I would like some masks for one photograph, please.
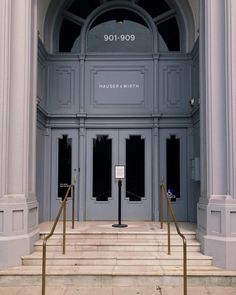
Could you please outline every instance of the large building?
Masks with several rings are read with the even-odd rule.
[[[20,264],[20,256],[29,253],[39,233],[38,223],[54,219],[66,189],[70,183],[75,183],[76,215],[77,220],[115,220],[117,216],[117,182],[114,174],[116,165],[125,165],[125,179],[122,186],[122,215],[125,220],[159,221],[159,186],[162,178],[173,196],[172,201],[178,220],[197,223],[197,235],[204,253],[212,256],[215,265],[230,269],[236,269],[236,54],[236,0],[78,0],[0,0],[0,249],[0,265],[5,266]]]

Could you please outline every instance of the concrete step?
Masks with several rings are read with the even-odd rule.
[[[101,266],[106,265],[142,265],[165,266],[179,266],[183,265],[183,257],[182,252],[177,252],[170,255],[166,253],[162,252],[157,253],[153,252],[128,252],[120,253],[116,251],[104,252],[91,252],[69,252],[65,255],[59,253],[53,252],[55,253],[49,252],[47,254],[47,265],[84,265],[88,266],[99,265]],[[208,266],[212,264],[212,258],[208,256],[205,256],[200,253],[188,253],[188,259],[187,264],[190,266],[196,265],[197,266]],[[30,255],[22,257],[22,261],[23,265],[41,265],[42,261],[42,255],[40,252],[36,252]]]
[[[62,248],[62,222],[57,226],[55,235],[48,240],[47,251],[47,278],[46,282],[47,286],[69,285],[98,287],[115,286],[133,286],[172,285],[181,286],[183,282],[183,272],[182,241],[177,235],[172,226],[171,242],[173,246],[171,255],[167,255],[167,242],[166,229],[160,231],[159,224],[151,222],[137,222],[130,223],[127,229],[111,229],[111,222],[77,222],[74,230],[67,229],[66,255],[61,254]],[[181,230],[187,238],[188,280],[188,285],[211,285],[215,286],[222,284],[230,286],[236,283],[236,272],[229,272],[213,267],[211,257],[205,256],[199,252],[200,246],[195,237],[194,225],[183,223]],[[4,270],[0,270],[0,286],[9,285],[41,285],[41,278],[42,238],[49,233],[52,223],[46,223],[41,226],[41,239],[35,243],[35,250],[33,254],[22,257],[22,266]]]
[[[131,251],[135,252],[138,251],[149,251],[153,252],[158,251],[167,251],[167,240],[154,240],[132,239],[101,239],[103,238],[95,239],[81,239],[66,239],[66,247],[67,251],[120,251],[118,252]],[[57,252],[61,251],[62,247],[62,238],[58,239],[49,239],[47,243],[47,252]],[[187,243],[187,252],[196,252],[200,251],[200,244],[195,240],[188,240]],[[183,252],[183,245],[182,241],[171,239],[171,251],[176,252],[178,251]],[[35,243],[34,247],[34,251],[42,251],[42,240],[40,240]]]
[[[116,240],[131,239],[152,240],[166,240],[167,236],[167,231],[163,231],[152,233],[139,232],[135,233],[129,232],[118,232],[116,233],[112,231],[99,233],[97,232],[93,232],[81,233],[77,231],[68,231],[68,229],[66,233],[68,240],[79,239],[83,240],[86,239],[109,239]],[[188,231],[190,232],[184,232],[184,234],[187,240],[195,240],[196,238],[196,232],[192,232]],[[55,232],[51,238],[49,238],[55,240],[63,238],[62,237],[62,233],[60,230],[59,232]],[[171,234],[171,239],[176,240],[183,241],[177,233],[172,231]],[[40,233],[40,238],[42,239],[47,235],[50,233],[45,231]]]
[[[182,286],[183,282],[183,271],[182,266],[98,266],[48,266],[46,269],[47,276],[46,281],[47,286],[60,286],[65,285],[70,286],[89,287],[136,286],[151,286],[155,285],[170,286]],[[228,271],[212,266],[188,266],[188,286],[235,286],[236,278],[236,271]],[[8,269],[0,270],[0,286],[36,286],[41,286],[41,274],[42,270],[41,266],[20,266]]]

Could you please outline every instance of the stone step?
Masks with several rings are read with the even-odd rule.
[[[66,233],[68,240],[81,239],[112,239],[116,240],[131,239],[152,240],[166,240],[167,238],[167,233],[165,230],[164,232],[148,233],[142,232],[138,233],[122,232],[124,233],[118,232],[120,233],[108,232],[104,233],[90,232],[86,233],[72,232],[66,232]],[[184,232],[184,234],[187,240],[195,240],[196,238],[196,233],[194,232]],[[49,239],[55,239],[55,240],[63,238],[62,237],[62,232],[57,232],[53,234],[53,236]],[[180,237],[176,232],[172,232],[171,235],[171,239],[176,240],[183,241]],[[40,235],[40,239],[42,239],[47,235],[50,233],[48,232],[41,232]]]
[[[111,239],[75,239],[66,239],[66,247],[67,251],[129,251],[153,251],[151,252],[160,251],[166,251],[168,246],[167,240],[165,241],[154,240],[128,239],[117,240]],[[47,251],[51,252],[57,251],[55,252],[61,251],[62,247],[62,239],[49,239],[47,243]],[[195,240],[187,241],[187,252],[196,252],[200,251],[200,244]],[[182,241],[178,241],[173,239],[171,242],[171,251],[175,252],[178,251],[183,251],[183,245]],[[34,251],[42,251],[42,240],[40,240],[35,243],[34,247]]]
[[[116,251],[110,252],[69,252],[65,255],[58,253],[47,252],[47,265],[84,265],[88,266],[97,265],[103,266],[104,265],[142,265],[165,266],[174,266],[183,265],[183,257],[182,252],[177,252],[170,255],[166,253],[162,252],[157,253],[153,252],[130,252],[120,253]],[[188,253],[188,259],[187,264],[193,266],[193,265],[200,266],[208,266],[212,264],[212,258],[208,256],[205,256],[200,253]],[[22,261],[23,265],[41,265],[42,261],[42,255],[40,252],[36,252],[30,255],[22,257]]]
[[[82,287],[91,286],[89,287],[136,286],[151,286],[155,285],[172,286],[182,286],[183,282],[183,271],[182,266],[98,266],[62,266],[48,266],[46,269],[47,276],[46,281],[46,286],[53,286],[70,285]],[[188,286],[235,286],[236,279],[236,271],[228,271],[212,266],[188,266]],[[40,286],[41,284],[41,274],[42,270],[41,266],[21,266],[0,270],[0,286]]]

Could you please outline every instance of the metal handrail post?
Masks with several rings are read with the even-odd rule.
[[[172,215],[173,220],[178,234],[182,239],[183,243],[183,294],[186,295],[187,295],[187,242],[185,237],[180,231],[175,214],[173,210],[169,196],[169,195],[167,192],[166,188],[162,182],[162,188],[167,201],[167,214]],[[168,232],[170,232],[169,229],[169,222],[168,223]],[[169,218],[168,216],[168,222],[169,220]],[[169,237],[168,238],[169,240]],[[168,251],[169,253],[169,250]]]
[[[48,241],[44,239],[43,242],[43,256],[42,260],[43,258],[42,265],[42,295],[45,295],[46,283],[46,242]]]
[[[171,253],[171,241],[170,226],[170,206],[168,201],[167,203],[167,214],[168,230],[168,255],[172,254]]]
[[[160,224],[160,228],[163,229],[163,196],[162,187],[162,183],[160,186],[160,192],[159,207],[159,216]]]
[[[183,243],[183,269],[184,275],[183,273],[184,287],[184,295],[187,295],[187,248],[186,241],[184,238]]]
[[[74,229],[75,217],[75,188],[73,184],[71,188],[72,200],[72,229]]]
[[[63,217],[64,217],[63,224],[63,254],[65,254],[65,248],[64,246],[65,242],[64,238],[65,234],[64,235],[66,226],[64,228],[64,220],[66,220],[66,212],[65,214],[66,208],[66,204],[69,193],[71,189],[71,184],[68,188],[63,201],[61,205],[55,220],[53,224],[52,228],[50,232],[47,236],[44,237],[43,242],[42,264],[42,295],[45,295],[46,293],[46,248],[47,240],[52,236],[54,232],[60,217],[62,212],[62,210],[64,210]]]
[[[65,256],[66,249],[65,251],[66,245],[66,214],[67,200],[64,202],[63,215],[63,253]]]

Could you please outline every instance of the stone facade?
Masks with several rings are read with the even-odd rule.
[[[45,73],[38,77],[39,83],[49,74],[45,56],[53,53],[53,33],[47,28],[55,19],[65,1],[56,1],[16,0],[2,0],[0,4],[0,35],[1,39],[0,54],[0,226],[0,262],[3,267],[20,264],[20,256],[30,252],[34,242],[38,237],[38,213],[48,209],[47,200],[43,200],[38,208],[36,192],[36,166],[41,165],[37,160],[36,145],[41,144],[47,146],[51,130],[44,127],[37,132],[44,134],[44,142],[36,141],[36,122],[37,102],[46,95],[47,89],[40,87],[40,94],[37,94],[37,73]],[[193,52],[192,64],[200,57],[199,68],[193,66],[191,74],[196,80],[199,71],[200,83],[200,135],[197,128],[186,128],[188,136],[193,141],[200,136],[200,154],[196,151],[193,157],[200,158],[200,192],[194,184],[187,186],[199,200],[197,208],[192,214],[197,214],[198,236],[205,254],[213,256],[215,265],[231,269],[236,269],[235,247],[236,243],[236,190],[235,185],[236,155],[236,96],[236,4],[234,0],[221,0],[177,1],[171,0],[172,5],[181,11],[183,16],[180,26],[186,26],[186,36],[185,52]],[[81,159],[85,162],[86,138],[85,117],[86,101],[81,100],[81,104],[74,107],[81,108],[79,123],[81,147],[79,151]],[[154,105],[154,118],[150,121],[143,119],[142,124],[152,124],[153,140],[154,146],[158,146],[159,131],[159,122],[158,105]],[[63,69],[63,74],[75,75],[77,70],[82,82],[86,77],[84,51],[78,60],[79,68],[68,67]],[[156,164],[152,171],[158,178],[158,152],[154,151],[152,162]],[[82,184],[79,188],[80,195],[85,195],[85,172],[81,171]],[[154,58],[154,68],[161,64],[161,60],[157,54]],[[83,85],[78,91],[83,98],[87,90]],[[185,13],[187,3],[193,10],[191,15]],[[45,170],[44,186],[49,188],[45,175],[50,172]],[[188,122],[179,120],[179,126],[187,126]],[[154,193],[158,192],[158,184],[152,184]],[[38,116],[38,122],[46,115],[42,111]],[[59,111],[53,122],[59,124]],[[158,95],[158,89],[156,85],[153,89],[154,95]],[[40,155],[46,162],[48,156],[44,149],[45,155]],[[50,214],[42,213],[43,219],[48,219]],[[50,62],[56,64],[56,58],[52,56]],[[82,204],[79,215],[84,215]],[[69,125],[74,127],[75,121],[71,120]],[[159,74],[157,69],[154,73],[156,79]],[[199,36],[199,48],[195,43]],[[196,114],[195,127],[199,118]],[[86,163],[82,162],[81,167],[85,167]],[[96,117],[91,124],[96,124]],[[163,123],[171,124],[171,120]],[[40,185],[37,191],[40,195]],[[38,42],[38,33],[41,40]],[[125,123],[129,124],[127,117]],[[190,205],[188,211],[192,210]],[[105,119],[102,124],[106,124]]]

